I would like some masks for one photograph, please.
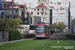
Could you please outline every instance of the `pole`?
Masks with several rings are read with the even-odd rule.
[[[44,19],[43,17],[43,21],[44,23]]]
[[[70,1],[69,3],[68,14],[68,28],[70,34]]]
[[[3,13],[2,18],[4,18],[4,6],[3,8],[2,15]]]
[[[13,4],[13,0],[12,1],[12,20],[13,18],[13,6],[14,8]]]
[[[30,34],[30,30],[31,20],[31,16],[29,12],[29,32]]]

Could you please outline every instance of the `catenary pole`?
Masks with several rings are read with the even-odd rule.
[[[69,3],[68,14],[68,30],[70,34],[70,1]]]
[[[14,8],[13,4],[13,0],[12,1],[12,20],[13,18],[13,6]]]

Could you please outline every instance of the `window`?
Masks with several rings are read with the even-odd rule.
[[[7,7],[9,10],[10,5],[8,3]]]
[[[23,8],[20,9],[23,11]]]
[[[45,1],[46,3],[46,0]]]
[[[40,10],[38,9],[37,9],[38,11]]]
[[[45,16],[47,14],[45,11]]]
[[[6,6],[6,4],[3,5]]]
[[[6,4],[4,4],[4,8],[6,8]]]
[[[33,12],[30,13],[33,14]]]
[[[39,15],[39,13],[36,14]]]
[[[32,23],[32,17],[31,19],[31,25]]]
[[[22,20],[22,23],[24,23],[24,20]]]
[[[41,10],[44,11],[44,9]]]
[[[44,3],[44,0],[43,1]]]
[[[40,14],[43,15],[43,12]]]
[[[40,3],[40,0],[39,1]]]
[[[23,21],[26,23],[27,23],[27,20]]]

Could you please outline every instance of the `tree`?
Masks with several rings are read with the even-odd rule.
[[[73,21],[74,25],[75,27],[75,17]]]
[[[2,31],[2,32],[7,28],[8,22],[7,18],[3,18],[5,19],[0,19],[0,31]]]
[[[50,26],[51,30],[55,30],[57,26],[57,24],[55,23]]]
[[[21,19],[11,19],[13,20],[9,19],[9,22],[8,20],[10,28],[14,29],[18,29],[17,28],[19,24],[20,22],[21,24]]]
[[[57,29],[61,30],[65,29],[66,26],[65,25],[62,21],[61,24],[60,22],[57,26]]]
[[[4,38],[4,31],[9,28],[16,29],[21,21],[20,19],[12,19],[2,18],[4,19],[0,19],[0,31],[2,31],[3,35],[3,40]]]
[[[17,29],[17,28],[19,24],[20,22],[21,24],[21,20],[19,19],[11,19],[3,18],[5,19],[0,19],[0,31],[4,31],[6,28]]]
[[[63,22],[58,23],[60,24],[55,23],[50,26],[51,30],[53,30],[57,29],[61,30],[65,29],[66,26],[65,25]]]

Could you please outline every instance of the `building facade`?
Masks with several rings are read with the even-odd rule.
[[[40,16],[41,18],[41,22],[44,22],[49,24],[50,22],[50,12],[48,8],[49,6],[49,0],[38,0],[38,6],[34,7],[36,8],[30,8],[30,7],[26,10],[29,11],[30,11],[31,15],[34,16]]]
[[[9,19],[16,18],[20,18],[21,16],[21,8],[18,6],[14,6],[13,9],[13,18],[12,15],[12,1],[8,1],[2,0],[2,5],[1,6],[2,10],[2,14],[1,18],[7,17]],[[15,4],[14,1],[13,3]]]
[[[38,0],[38,4],[39,6],[42,2],[48,9],[49,5],[49,0]]]
[[[22,19],[22,23],[20,24],[28,24],[28,21],[29,19],[27,15],[27,6],[24,4],[17,4],[13,6],[16,6],[17,5],[21,7],[21,15],[20,19]]]

